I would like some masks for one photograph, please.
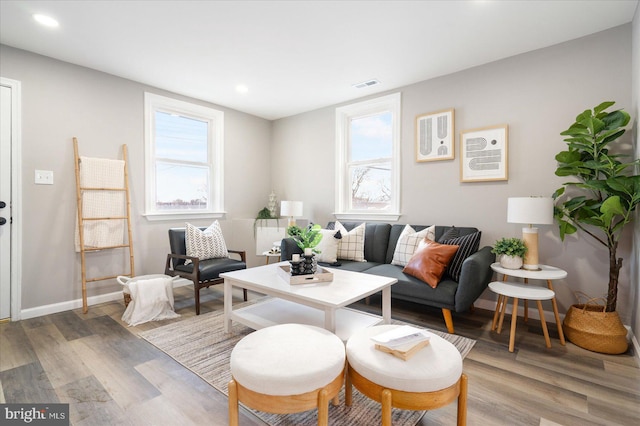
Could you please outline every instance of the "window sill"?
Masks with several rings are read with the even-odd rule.
[[[147,213],[142,215],[149,221],[161,221],[180,220],[191,219],[189,220],[198,219],[217,219],[224,218],[227,212],[208,212],[204,213],[188,212],[183,212],[179,213],[175,212],[170,213]]]
[[[360,220],[367,221],[374,221],[397,222],[400,218],[401,214],[397,213],[339,213],[333,212],[335,218],[339,220],[350,221],[355,221]]]

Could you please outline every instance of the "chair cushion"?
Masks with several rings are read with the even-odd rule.
[[[453,385],[460,379],[462,372],[462,357],[454,345],[431,332],[430,336],[430,343],[408,360],[403,360],[392,355],[375,349],[371,336],[393,329],[399,325],[383,325],[363,329],[350,337],[346,345],[347,359],[350,366],[368,380],[386,388],[408,392],[432,392],[444,389]]]
[[[335,334],[318,327],[299,324],[283,324],[261,329],[248,335],[238,342],[232,351],[230,358],[230,367],[233,378],[244,387],[261,394],[282,396],[303,394],[326,386],[342,373],[346,359],[344,344]]]
[[[199,262],[200,281],[207,281],[218,278],[220,273],[229,272],[239,270],[246,269],[246,263],[241,261],[229,258],[216,258],[214,259],[209,259]],[[188,273],[193,273],[193,264],[186,265],[182,265],[176,265],[175,270]]]

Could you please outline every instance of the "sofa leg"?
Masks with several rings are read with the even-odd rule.
[[[243,289],[243,293],[244,301],[246,302],[248,300],[247,293],[247,289]]]
[[[446,328],[447,326],[448,333],[453,334],[455,333],[453,323],[451,311],[448,309],[442,308],[442,312],[444,317]]]

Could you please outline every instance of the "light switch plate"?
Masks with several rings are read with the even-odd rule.
[[[35,170],[35,184],[38,184],[53,185],[53,171],[37,170]]]

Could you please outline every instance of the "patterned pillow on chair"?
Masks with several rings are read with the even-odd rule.
[[[229,256],[219,222],[217,220],[204,231],[186,222],[185,235],[186,255],[196,257],[202,260],[214,258],[225,258]]]

